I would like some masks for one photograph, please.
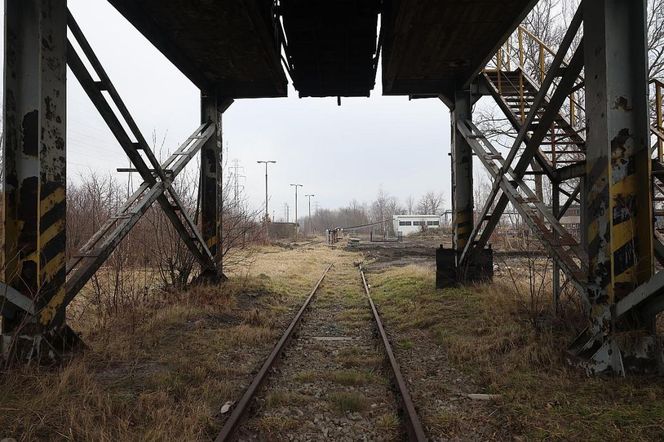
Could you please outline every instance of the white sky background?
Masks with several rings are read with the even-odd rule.
[[[260,208],[264,200],[264,166],[255,163],[260,159],[278,160],[278,164],[270,166],[270,212],[275,211],[277,219],[282,218],[286,201],[293,207],[293,192],[290,183],[302,183],[301,195],[314,192],[320,208],[336,208],[356,199],[361,202],[372,202],[380,188],[404,201],[409,194],[418,197],[430,190],[444,192],[446,208],[450,206],[450,165],[449,160],[450,126],[448,109],[437,99],[409,101],[407,97],[383,97],[380,93],[380,69],[372,98],[342,99],[342,107],[337,107],[336,98],[314,99],[298,99],[296,90],[289,86],[289,98],[282,99],[237,100],[224,115],[224,145],[229,147],[229,159],[238,159],[244,168],[246,194],[252,207]],[[170,151],[199,125],[199,90],[137,31],[105,0],[69,0],[69,7],[144,134],[150,141],[154,131],[159,139],[165,137]],[[75,79],[69,71],[68,86],[68,176],[73,180],[90,171],[113,174],[118,167],[129,167],[127,158]],[[305,214],[304,197],[300,201],[300,215]]]

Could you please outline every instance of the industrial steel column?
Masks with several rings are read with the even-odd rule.
[[[452,127],[452,191],[453,227],[454,231],[453,240],[453,248],[456,253],[456,264],[466,245],[474,225],[473,220],[474,205],[473,198],[473,182],[472,149],[459,131],[457,125],[464,120],[470,120],[472,116],[471,99],[469,92],[458,91],[455,95],[454,108],[451,113]]]
[[[201,96],[201,119],[203,124],[210,123],[215,125],[214,135],[207,141],[201,150],[201,178],[200,182],[201,208],[201,218],[202,236],[215,260],[216,269],[202,269],[205,275],[224,278],[223,269],[223,231],[222,226],[223,204],[223,181],[222,118],[223,114],[234,101],[229,98],[219,98],[216,93],[202,91]]]
[[[222,147],[222,113],[215,93],[201,92],[201,123],[211,123],[215,125],[214,135],[206,142],[201,151],[201,178],[200,182],[201,188],[201,224],[203,238],[215,259],[217,269],[202,269],[210,275],[218,276],[223,274],[222,261],[222,210],[223,206],[222,189],[222,160],[223,156]]]
[[[650,186],[650,170],[646,27],[646,0],[584,0],[586,104],[588,125],[585,200],[588,206],[587,235],[589,263],[588,293],[591,304],[591,329],[595,334],[595,346],[603,346],[591,359],[597,371],[609,369],[623,374],[626,357],[633,356],[636,347],[634,331],[644,327],[637,316],[617,318],[614,312],[616,304],[638,286],[648,280],[653,274],[653,225]],[[628,344],[622,337],[628,329],[632,343]]]
[[[4,123],[5,146],[3,155],[4,181],[3,221],[4,241],[2,250],[3,286],[0,296],[2,311],[2,348],[5,355],[12,350],[18,350],[19,357],[29,356],[38,358],[42,350],[40,343],[45,331],[35,315],[54,297],[64,298],[65,292],[65,259],[66,111],[66,0],[10,0],[5,2],[5,16]],[[56,327],[64,324],[64,312],[55,317]]]

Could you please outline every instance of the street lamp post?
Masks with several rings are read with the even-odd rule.
[[[303,187],[303,185],[301,184],[291,184],[289,185],[295,188],[295,216],[296,232],[296,236],[297,238],[298,224],[298,187]]]
[[[314,233],[313,232],[311,221],[311,198],[316,196],[314,195],[316,194],[308,194],[304,196],[308,198],[308,225],[310,233]]]
[[[260,160],[256,162],[260,164],[265,164],[265,221],[267,222],[269,218],[268,203],[268,164],[276,164],[276,161],[272,160]]]

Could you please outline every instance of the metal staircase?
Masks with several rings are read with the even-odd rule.
[[[511,45],[511,38],[497,54],[492,65],[479,76],[480,90],[494,99],[516,133],[513,147],[505,158],[471,121],[466,121],[459,128],[476,155],[495,180],[492,191],[476,223],[460,259],[461,264],[472,258],[473,253],[485,247],[507,204],[511,204],[521,215],[530,228],[571,281],[580,289],[586,285],[587,256],[578,239],[558,221],[574,203],[579,203],[579,177],[585,173],[585,129],[578,125],[583,108],[576,98],[576,93],[582,84],[581,69],[582,49],[576,50],[572,60],[565,60],[564,54],[558,55],[537,40],[533,42],[539,47],[538,82],[525,72],[534,66],[527,64],[525,36],[533,36],[521,26],[517,32],[518,46]],[[532,190],[525,180],[526,175],[548,177],[555,189],[555,197],[559,202],[560,194],[567,198],[562,208],[558,203],[553,211],[543,200],[541,189]],[[562,85],[574,91],[570,94],[562,94]],[[546,70],[546,66],[559,66],[556,70]],[[572,41],[563,42],[570,48]],[[547,63],[546,54],[553,58]],[[572,26],[580,26],[579,19]],[[547,91],[555,88],[550,96]]]
[[[483,73],[483,79],[488,86],[489,91],[514,128],[518,132],[525,121],[525,117],[530,111],[540,86],[519,67],[513,71],[487,71]],[[558,113],[546,137],[540,144],[542,157],[547,159],[549,165],[552,169],[571,164],[578,164],[584,160],[585,142],[583,135],[585,128],[575,128],[562,113]],[[539,109],[529,129],[535,130],[544,111]],[[545,97],[542,103],[543,108],[548,105],[548,101]]]
[[[560,269],[577,289],[590,313],[590,324],[569,348],[570,356],[591,371],[602,371],[610,367],[624,374],[625,366],[652,353],[658,342],[651,330],[633,329],[634,324],[648,324],[664,307],[664,272],[655,273],[649,280],[633,286],[618,297],[611,311],[596,308],[598,300],[593,297],[593,285],[598,282],[589,279],[589,258],[588,219],[581,215],[580,233],[569,232],[559,221],[572,206],[579,205],[581,214],[592,201],[582,201],[582,184],[591,172],[586,170],[586,151],[584,53],[583,37],[576,37],[583,19],[577,14],[559,48],[555,51],[522,26],[506,42],[479,77],[472,94],[492,97],[511,127],[509,134],[486,136],[471,119],[457,121],[456,128],[494,180],[491,192],[474,224],[472,232],[460,255],[459,268],[467,266],[486,245],[508,203],[518,212],[553,260],[556,272]],[[652,144],[652,167],[651,184],[653,211],[656,222],[654,249],[659,264],[664,267],[664,246],[659,238],[664,238],[664,223],[657,222],[664,214],[664,84],[654,79],[651,83],[655,95],[651,132]],[[621,340],[623,336],[636,331],[642,334],[638,345]],[[552,191],[551,199],[544,200],[541,181],[545,176]],[[506,154],[496,148],[497,142],[511,147]],[[619,326],[606,329],[609,317]],[[554,276],[554,293],[561,288]],[[526,177],[535,177],[535,189]]]

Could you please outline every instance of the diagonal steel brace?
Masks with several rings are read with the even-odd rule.
[[[99,78],[100,82],[95,82],[70,42],[68,46],[68,64],[88,95],[91,100],[98,110],[145,182],[153,185],[157,179],[167,184],[165,191],[170,196],[170,200],[165,194],[160,194],[157,199],[161,207],[180,235],[183,241],[204,269],[215,269],[216,265],[213,257],[191,217],[187,213],[171,185],[169,179],[144,138],[106,73],[80,29],[70,13],[68,19],[70,29]],[[104,96],[102,91],[107,91],[138,142],[134,143],[126,132]],[[150,162],[151,169],[145,162],[140,154],[139,149],[143,151]]]
[[[532,230],[547,247],[548,251],[579,289],[584,287],[587,270],[584,265],[585,259],[583,252],[578,246],[572,245],[573,239],[556,218],[553,214],[548,213],[543,203],[539,202],[534,202],[535,196],[533,191],[509,169],[507,174],[502,174],[501,171],[506,162],[491,143],[486,139],[472,122],[466,121],[459,125],[459,130],[488,171],[500,185],[503,194],[521,215]],[[567,240],[567,246],[558,246],[551,243],[552,237],[545,223],[562,238]],[[534,205],[534,209],[526,206],[520,192],[529,199],[534,199],[530,203]],[[483,149],[482,144],[489,150],[490,155]],[[544,218],[539,218],[537,212]],[[500,168],[495,162],[499,162]],[[576,259],[571,258],[574,254]]]
[[[165,182],[157,181],[153,184],[143,183],[119,210],[118,215],[106,221],[102,227],[81,249],[80,253],[69,261],[66,268],[68,276],[66,286],[64,299],[53,299],[40,313],[40,321],[44,324],[51,322],[56,312],[65,308],[75,297],[82,288],[106,260],[117,246],[159,197],[166,191],[166,187],[170,185],[170,181]],[[214,126],[209,124],[202,124],[185,143],[164,162],[163,167],[169,167],[172,171],[172,179],[178,176],[195,156],[214,133]]]
[[[566,69],[558,87],[549,101],[537,127],[527,144],[513,171],[511,165],[528,133],[535,117],[546,98],[546,93],[552,84],[557,72],[557,67],[563,64],[565,54],[578,30],[582,17],[578,10],[553,63],[536,97],[528,115],[499,173],[500,179],[495,181],[490,195],[485,204],[482,212],[461,255],[460,263],[464,262],[469,256],[472,250],[483,248],[500,218],[508,203],[508,197],[503,191],[490,216],[489,213],[500,190],[500,181],[510,171],[514,173],[515,178],[521,179],[525,173],[534,155],[549,129],[565,99],[569,90],[573,87],[583,66],[583,44],[579,45]],[[479,240],[475,241],[484,222],[488,222]]]

